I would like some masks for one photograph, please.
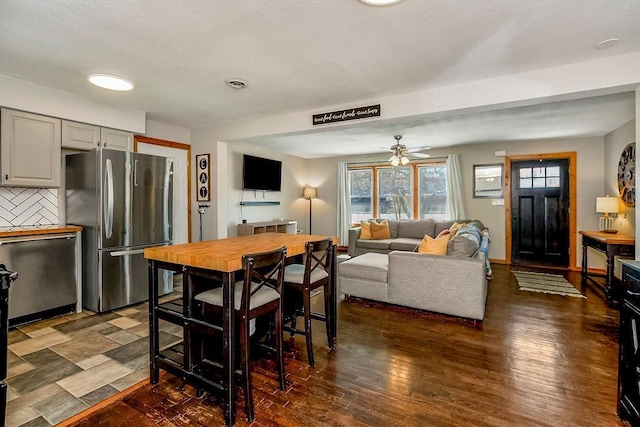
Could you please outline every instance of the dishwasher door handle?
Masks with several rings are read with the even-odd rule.
[[[110,252],[110,253],[112,257],[116,257],[130,255],[135,255],[142,254],[144,253],[144,249],[140,249],[136,250],[130,250],[118,251]]]

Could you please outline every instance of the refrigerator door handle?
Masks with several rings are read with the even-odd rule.
[[[104,184],[105,192],[105,198],[104,209],[103,213],[105,224],[105,232],[106,238],[111,238],[113,231],[113,213],[114,205],[113,182],[113,172],[112,163],[110,159],[106,159],[106,163],[105,186]]]
[[[136,186],[138,185],[137,180],[137,169],[138,161],[136,158],[134,161],[134,169],[133,173],[134,177],[134,186]]]
[[[113,257],[142,254],[144,253],[144,249],[140,249],[138,250],[131,250],[115,251],[109,253]]]

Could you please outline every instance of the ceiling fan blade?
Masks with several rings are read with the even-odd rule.
[[[431,156],[430,154],[422,153],[417,152],[419,153],[410,153],[411,156],[415,158],[424,158],[422,159],[430,158]]]
[[[409,148],[408,147],[407,152],[412,153],[424,151],[431,149],[431,147],[429,146],[423,146],[419,147],[415,147]]]

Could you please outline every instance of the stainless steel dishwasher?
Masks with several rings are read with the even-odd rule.
[[[5,264],[6,268],[20,273],[20,287],[16,284],[9,289],[9,322],[11,326],[46,317],[50,315],[73,311],[77,300],[77,286],[75,248],[76,238],[76,233],[54,234],[0,238],[0,263]]]

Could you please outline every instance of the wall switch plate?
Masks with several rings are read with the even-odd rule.
[[[504,199],[493,199],[492,201],[492,205],[495,206],[504,206]]]
[[[504,151],[495,151],[495,156],[498,157],[502,157],[506,156],[506,151],[502,150]]]

